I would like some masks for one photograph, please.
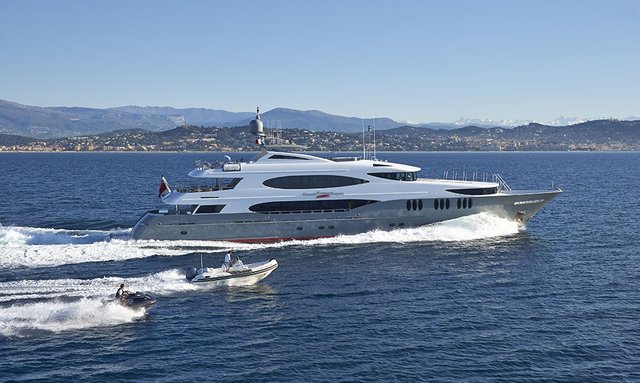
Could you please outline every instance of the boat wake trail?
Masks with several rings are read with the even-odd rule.
[[[337,245],[346,245],[380,243],[405,243],[438,241],[443,242],[461,242],[514,235],[521,231],[522,227],[518,223],[488,214],[482,213],[477,215],[467,216],[422,227],[398,229],[391,231],[374,231],[353,235],[342,235],[334,237],[302,241],[292,241],[263,245],[244,244],[236,247],[240,250],[248,250],[269,247],[282,247],[294,245],[300,246]]]
[[[22,305],[16,305],[5,308],[0,308],[0,336],[13,337],[27,336],[38,331],[57,332],[115,325],[130,322],[145,315],[144,310],[131,310],[114,302],[105,304],[99,299],[83,299],[72,302],[53,301],[49,302],[39,302]]]
[[[150,291],[156,296],[165,296],[177,292],[195,290],[201,287],[189,283],[185,278],[182,270],[173,269],[141,277],[130,278],[108,277],[84,280],[75,279],[27,280],[0,283],[0,337],[26,336],[36,331],[56,332],[117,325],[130,322],[145,316],[145,310],[137,310],[124,307],[116,303],[114,297],[114,287],[124,282],[131,291]]]
[[[77,231],[41,228],[19,227],[6,227],[0,226],[0,248],[2,252],[0,259],[0,267],[8,268],[25,267],[41,267],[90,262],[113,261],[148,257],[158,255],[182,255],[191,251],[173,247],[169,248],[164,244],[153,245],[155,241],[138,242],[127,238],[131,230],[99,231],[95,230]]]
[[[303,241],[288,241],[265,244],[251,244],[214,241],[138,241],[129,239],[130,230],[108,231],[75,231],[20,227],[0,227],[0,247],[3,253],[0,259],[0,267],[10,268],[54,266],[90,262],[117,261],[155,256],[177,256],[197,252],[223,252],[231,249],[239,251],[257,250],[293,246],[344,245],[379,243],[406,243],[436,241],[468,241],[516,234],[521,229],[517,223],[488,214],[477,214],[422,227],[399,229],[390,232],[384,231],[375,231],[353,235],[343,235],[335,237]]]

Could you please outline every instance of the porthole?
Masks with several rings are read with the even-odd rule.
[[[462,202],[460,198],[458,198],[457,201],[457,208],[460,209],[462,205]]]
[[[323,226],[319,226],[320,231],[321,230],[325,229],[325,227]]]
[[[468,205],[469,208],[472,208],[472,200],[473,199],[469,198]]]
[[[336,227],[332,226],[328,226],[329,229],[333,229]]]
[[[435,209],[437,210],[439,206],[437,198],[435,201],[434,199],[434,209]]]
[[[407,199],[406,208],[408,211],[411,210],[411,202],[412,201],[408,200]]]
[[[398,226],[402,227],[406,224],[403,223],[399,223]]]
[[[418,200],[418,209],[421,210],[423,209],[423,202],[422,200]]]
[[[444,199],[440,199],[440,209],[444,209],[445,205]]]
[[[463,199],[463,208],[466,209],[467,207],[467,199],[465,199],[467,198]]]
[[[446,209],[449,209],[450,207],[450,201],[448,198],[446,201]]]
[[[389,227],[395,227],[395,223],[391,223],[390,222]]]
[[[297,227],[296,230],[303,230],[303,227]]]
[[[186,235],[187,233],[187,231],[181,231],[180,234],[182,235]]]
[[[418,201],[414,200],[412,202],[412,209],[415,211],[417,208],[417,202]]]

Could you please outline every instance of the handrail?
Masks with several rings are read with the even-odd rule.
[[[498,173],[494,173],[493,176],[494,182],[496,182],[498,183],[500,187],[499,189],[502,190],[509,192],[512,190],[511,188],[502,177]]]

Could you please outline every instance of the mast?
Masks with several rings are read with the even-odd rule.
[[[256,142],[261,148],[265,147],[265,138],[266,134],[264,132],[263,123],[260,118],[259,112],[259,108],[258,106],[255,119],[250,121],[249,126],[251,131],[256,137]]]

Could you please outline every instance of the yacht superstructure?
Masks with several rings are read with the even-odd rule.
[[[204,180],[205,186],[171,190],[167,188],[161,201],[170,206],[166,209],[147,212],[134,227],[132,234],[133,239],[182,240],[219,240],[245,242],[262,242],[295,239],[309,239],[347,234],[355,234],[373,230],[389,230],[406,227],[414,227],[484,212],[524,223],[562,190],[510,190],[499,177],[491,181],[470,181],[423,179],[416,177],[421,168],[381,160],[352,157],[323,158],[301,153],[276,151],[265,146],[259,113],[250,124],[262,150],[248,162],[234,162],[228,157],[223,161],[213,164],[199,162],[188,175]]]

